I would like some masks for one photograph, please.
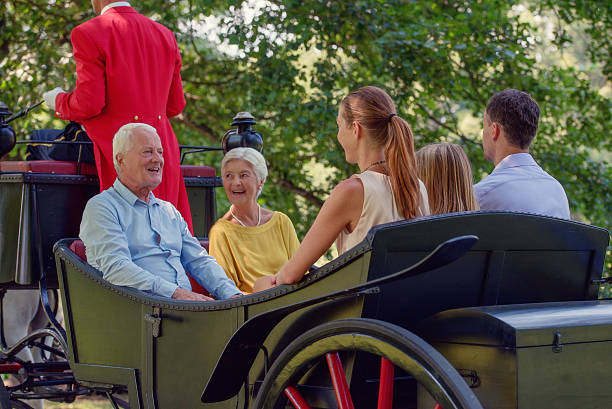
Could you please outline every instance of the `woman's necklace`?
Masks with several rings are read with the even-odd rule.
[[[242,226],[249,227],[255,227],[253,226],[248,226],[244,223],[234,214],[232,208],[233,208],[233,204],[230,208],[230,213],[235,220],[239,222]],[[258,221],[256,225],[257,226],[259,226],[261,221],[261,206],[258,205]]]
[[[386,162],[386,160],[381,160],[372,163],[361,172],[362,173],[366,172],[366,171],[375,166],[385,164]]]

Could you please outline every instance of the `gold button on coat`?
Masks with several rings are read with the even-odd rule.
[[[139,119],[138,115],[135,115],[134,118],[134,120],[138,120]]]

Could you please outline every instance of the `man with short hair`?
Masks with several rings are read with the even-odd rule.
[[[186,300],[211,300],[207,297],[193,292],[185,269],[217,299],[227,299],[241,294],[233,281],[228,278],[223,270],[190,233],[186,223],[177,210],[171,203],[156,198],[152,192],[161,182],[164,163],[163,149],[155,128],[141,123],[131,123],[120,127],[113,140],[113,157],[118,176],[113,186],[90,199],[85,208],[80,228],[80,237],[85,245],[88,262],[102,272],[105,279],[116,285],[132,287],[157,295]]]
[[[129,122],[145,123],[154,127],[161,138],[166,166],[163,180],[155,190],[156,197],[171,202],[180,212],[191,227],[191,216],[188,199],[180,168],[180,156],[178,142],[168,119],[181,113],[186,104],[180,75],[181,59],[178,46],[172,32],[162,25],[138,13],[125,1],[91,0],[93,10],[98,16],[75,27],[70,34],[76,66],[76,86],[72,92],[65,92],[59,87],[43,94],[43,98],[58,118],[77,122],[83,125],[94,146],[94,151],[101,191],[111,187],[116,177],[113,165],[112,137],[121,126]]]
[[[483,120],[482,142],[485,159],[494,163],[495,167],[492,173],[474,186],[476,198],[481,210],[500,210],[526,212],[568,219],[570,214],[567,196],[561,184],[538,165],[529,153],[529,147],[537,132],[540,111],[537,103],[526,93],[512,88],[493,94],[487,105]]]

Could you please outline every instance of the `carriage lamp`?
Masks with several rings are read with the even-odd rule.
[[[6,116],[10,116],[11,112],[6,104],[0,101],[0,158],[11,151],[14,147],[16,143],[16,137],[15,133],[8,123],[5,119]]]
[[[230,150],[237,147],[250,147],[262,153],[263,147],[263,141],[262,136],[251,128],[251,126],[257,124],[253,116],[248,112],[239,112],[233,119],[231,126],[237,126],[237,129],[228,130],[223,137],[222,142],[223,153],[225,154]]]

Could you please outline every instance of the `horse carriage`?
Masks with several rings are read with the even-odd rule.
[[[24,381],[12,387],[0,383],[1,408],[27,407],[23,399],[40,398],[73,400],[78,394],[93,390],[105,393],[114,407],[145,408],[445,408],[611,408],[612,392],[606,385],[612,358],[612,300],[597,300],[609,234],[605,229],[570,221],[527,214],[500,212],[471,212],[428,217],[373,227],[363,242],[331,262],[310,272],[301,282],[234,299],[203,302],[177,301],[110,284],[85,259],[82,244],[76,238],[84,203],[99,190],[97,178],[92,168],[72,162],[0,162],[0,281],[4,289],[38,288],[51,325],[34,331],[13,346],[2,345],[2,373],[22,373]],[[222,184],[211,167],[182,167],[194,217],[194,229],[202,244],[216,216],[215,188]],[[60,289],[65,326],[55,321],[47,290]],[[24,348],[38,348],[44,352],[43,362],[24,362],[15,355]]]

